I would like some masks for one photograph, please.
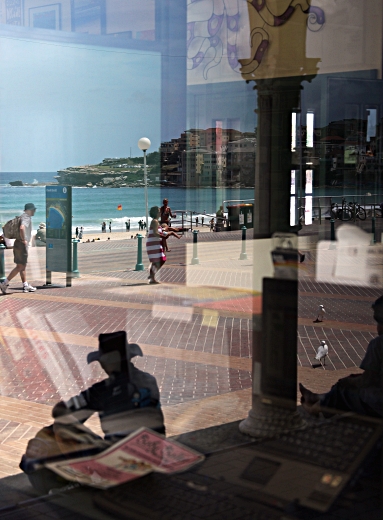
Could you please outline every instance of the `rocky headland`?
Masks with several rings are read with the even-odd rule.
[[[105,187],[109,188],[132,187],[139,187],[144,185],[144,180],[143,159],[140,157],[140,163],[136,162],[137,158],[132,159],[124,158],[113,158],[115,159],[106,158],[100,164],[69,167],[58,171],[55,178],[59,184],[81,187]],[[158,184],[159,174],[155,165],[148,164],[147,168],[148,178],[148,185],[154,185]]]

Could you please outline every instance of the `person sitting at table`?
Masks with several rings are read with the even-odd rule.
[[[125,330],[99,335],[99,350],[90,352],[87,357],[88,364],[98,360],[108,377],[86,389],[66,401],[60,401],[53,407],[52,414],[54,420],[53,424],[40,430],[33,439],[28,442],[26,452],[21,461],[20,467],[28,476],[33,486],[41,492],[51,489],[54,476],[51,471],[40,469],[46,460],[57,460],[84,456],[100,452],[139,428],[144,426],[165,435],[165,425],[160,403],[160,393],[155,377],[135,367],[131,361],[134,356],[144,356],[138,344],[128,344]],[[82,424],[96,412],[98,412],[104,439]]]

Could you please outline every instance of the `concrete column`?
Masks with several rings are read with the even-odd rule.
[[[302,88],[301,83],[308,77],[295,76],[291,77],[256,80],[256,89],[258,93],[258,122],[255,187],[254,239],[271,238],[272,234],[278,232],[298,232],[298,226],[291,228],[290,223],[290,195],[292,160],[291,143],[291,114],[298,111],[300,106],[300,95]],[[297,412],[281,409],[277,415],[275,408],[262,403],[260,383],[262,370],[262,343],[263,339],[262,320],[259,316],[254,316],[253,323],[253,389],[252,408],[247,419],[240,424],[240,432],[261,437],[274,435],[279,432],[296,429],[302,427],[304,423]],[[297,301],[298,295],[296,290],[295,297]]]

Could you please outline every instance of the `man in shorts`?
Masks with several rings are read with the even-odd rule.
[[[4,295],[5,294],[9,285],[9,283],[19,272],[23,285],[23,292],[27,293],[36,291],[36,288],[31,286],[27,281],[26,276],[26,269],[28,257],[28,245],[31,239],[32,225],[32,218],[35,214],[36,208],[32,202],[25,204],[24,212],[21,216],[20,227],[20,238],[15,240],[13,250],[15,267],[4,281],[0,283],[0,289]]]
[[[170,221],[169,223],[170,218],[176,218],[176,214],[173,214],[170,207],[168,205],[168,199],[164,198],[166,199],[163,199],[163,205],[160,209],[160,224],[166,224],[170,226]]]

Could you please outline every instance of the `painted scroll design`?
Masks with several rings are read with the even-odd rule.
[[[289,22],[296,9],[301,9],[303,13],[307,15],[307,26],[310,31],[319,31],[325,23],[325,14],[321,8],[310,5],[309,0],[282,0],[278,2],[278,10],[275,9],[275,1],[267,0],[191,0],[188,6],[187,43],[187,69],[192,70],[201,68],[204,79],[208,79],[209,70],[219,65],[225,56],[232,71],[243,74],[252,74],[261,64],[265,54],[270,45],[269,27],[279,27]],[[259,25],[251,29],[250,37],[251,58],[239,61],[239,41],[241,26],[241,11],[240,6],[245,2],[249,5],[249,9],[255,9]],[[226,52],[224,52],[224,41],[226,46]]]

